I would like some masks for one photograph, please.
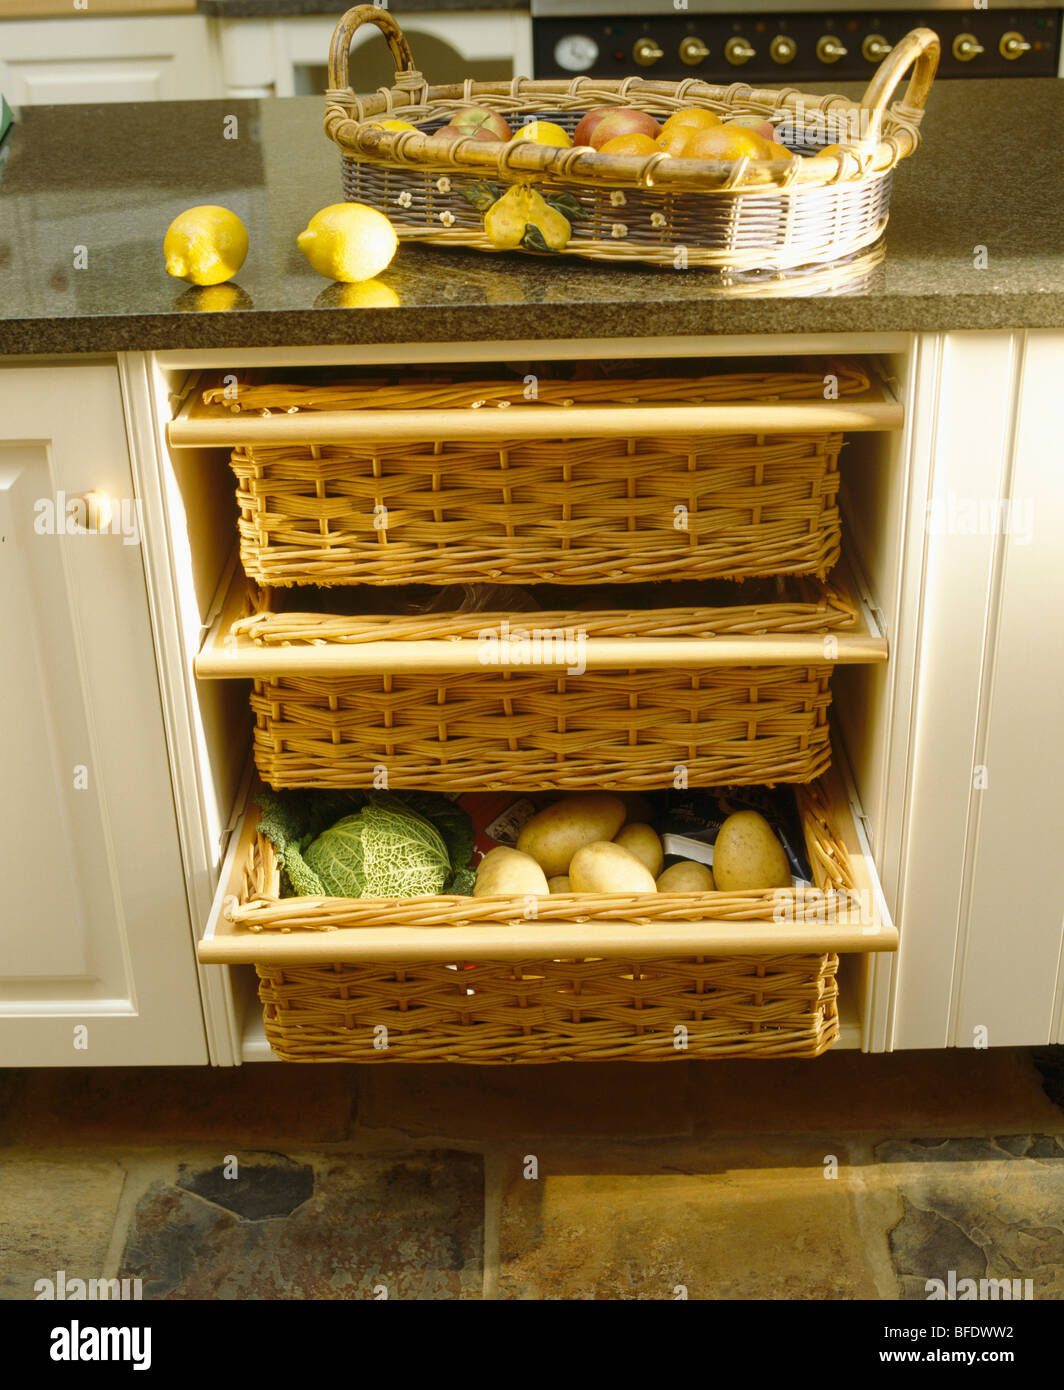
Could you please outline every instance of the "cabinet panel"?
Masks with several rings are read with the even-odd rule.
[[[6,662],[0,742],[6,775],[0,829],[11,849],[0,939],[0,1065],[172,1064],[206,1062],[206,1051],[144,583],[140,536],[115,365],[0,369],[0,497]],[[109,526],[86,534],[70,501],[93,488],[111,497],[115,519]]]

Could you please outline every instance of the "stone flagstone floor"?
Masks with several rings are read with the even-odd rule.
[[[28,1299],[41,1279],[140,1278],[145,1299],[668,1299],[923,1300],[931,1278],[1029,1280],[1034,1299],[1064,1299],[1064,1049],[827,1055],[814,1062],[693,1062],[492,1068],[257,1064],[237,1069],[84,1069],[0,1072],[0,1298]]]

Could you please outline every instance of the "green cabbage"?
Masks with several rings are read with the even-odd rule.
[[[341,897],[384,897],[407,898],[441,893],[452,872],[445,841],[433,824],[424,817],[401,806],[370,804],[356,814],[345,817],[318,836],[303,852],[303,860],[323,885],[327,895]]]

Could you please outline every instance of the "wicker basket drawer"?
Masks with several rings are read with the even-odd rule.
[[[858,363],[826,361],[819,370],[663,376],[594,379],[533,377],[535,398],[527,401],[520,378],[419,380],[417,374],[336,385],[248,384],[206,387],[168,428],[171,445],[226,444],[238,483],[240,557],[248,576],[268,586],[485,582],[591,584],[669,578],[740,578],[778,574],[828,575],[839,554],[838,457],[846,429],[883,429],[900,424],[900,408]]]
[[[198,948],[204,963],[253,964],[257,970],[267,1040],[278,1057],[294,1061],[515,1063],[732,1057],[815,1057],[838,1040],[837,954],[897,949],[897,934],[884,908],[874,867],[857,833],[842,782],[836,771],[797,793],[817,890],[526,899],[438,897],[405,900],[280,898],[278,868],[270,843],[257,833],[258,808],[248,809],[210,929]]]
[[[689,785],[811,781],[829,767],[830,678],[837,662],[883,662],[888,648],[848,571],[841,571],[830,587],[810,580],[717,586],[734,600],[721,606],[611,610],[332,615],[288,610],[290,596],[252,589],[250,615],[233,618],[240,600],[239,578],[197,665],[198,676],[251,675],[255,763],[263,780],[275,788],[381,786],[459,790],[575,788],[643,789],[675,784],[679,769]],[[788,591],[788,602],[741,602],[751,588]],[[706,591],[706,584],[651,586],[690,598]]]

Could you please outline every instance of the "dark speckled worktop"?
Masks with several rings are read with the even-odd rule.
[[[713,272],[619,266],[404,245],[381,279],[399,295],[399,308],[329,308],[336,289],[308,267],[294,237],[317,208],[341,199],[338,153],[321,131],[322,102],[315,98],[36,108],[22,114],[0,175],[0,353],[15,354],[269,345],[778,332],[929,331],[952,329],[1064,328],[1064,159],[1053,140],[1037,141],[1036,134],[1064,130],[1064,81],[940,81],[930,94],[923,147],[897,170],[885,259],[858,292],[815,295],[797,281],[793,295],[724,297]],[[200,202],[222,203],[239,214],[249,229],[252,250],[236,281],[238,309],[200,312],[202,293],[166,276],[161,253],[162,234],[178,211]],[[239,139],[223,139],[223,120],[238,115]],[[973,266],[979,246],[986,247],[987,268]]]

